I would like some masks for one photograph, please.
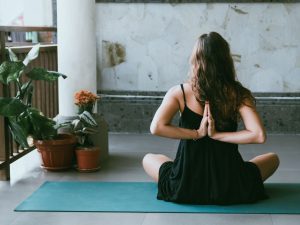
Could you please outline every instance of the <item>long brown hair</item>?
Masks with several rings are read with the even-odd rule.
[[[255,104],[255,99],[251,93],[247,88],[243,87],[241,83],[237,81],[233,60],[230,51],[229,43],[219,34],[215,32],[201,35],[198,39],[195,45],[190,59],[191,67],[191,80],[192,87],[197,99],[203,107],[205,101],[209,101],[212,113],[214,117],[216,128],[221,130],[226,128],[229,123],[237,122],[239,115],[238,111],[241,105],[244,104],[246,99],[250,100],[251,104]]]

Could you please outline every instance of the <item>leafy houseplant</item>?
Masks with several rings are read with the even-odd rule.
[[[71,123],[71,129],[72,133],[76,135],[78,141],[76,149],[77,165],[79,171],[88,172],[95,171],[100,168],[100,149],[94,146],[90,136],[97,133],[97,127],[98,125],[93,116],[92,110],[98,98],[96,95],[88,91],[82,90],[75,94],[75,103],[78,107],[79,114],[77,119],[73,120]]]
[[[77,137],[77,148],[85,148],[94,147],[93,143],[90,138],[90,135],[93,134],[97,133],[96,127],[98,126],[91,113],[87,111],[83,112],[77,116],[77,118],[70,122],[70,129],[73,134]]]
[[[72,149],[76,141],[76,138],[66,135],[59,135],[57,131],[60,127],[64,126],[64,124],[58,124],[53,120],[43,115],[40,111],[32,106],[32,97],[34,89],[33,81],[36,80],[55,81],[60,77],[66,78],[66,76],[60,73],[52,71],[49,71],[43,68],[29,68],[28,64],[38,57],[40,45],[38,44],[31,49],[23,61],[19,60],[12,50],[8,49],[10,61],[4,61],[0,66],[0,81],[5,85],[15,84],[18,90],[15,97],[0,97],[0,115],[6,117],[8,122],[8,126],[15,141],[20,144],[21,147],[25,149],[29,147],[27,140],[27,138],[31,136],[35,141],[34,142],[39,151],[41,150],[39,148],[42,144],[45,141],[56,146],[58,144],[54,141],[57,140],[65,145],[63,140],[66,139],[70,145],[69,149]],[[68,167],[71,165],[60,165],[57,167],[62,168]],[[45,167],[48,167],[46,161],[43,162]],[[44,154],[40,151],[43,159]],[[50,164],[49,169],[53,168]],[[26,79],[27,81],[26,82],[22,81]]]

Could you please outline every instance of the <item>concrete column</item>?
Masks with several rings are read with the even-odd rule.
[[[77,107],[74,103],[74,93],[82,89],[96,93],[97,89],[96,68],[96,42],[95,19],[95,0],[57,0],[57,30],[58,52],[58,71],[67,75],[68,78],[64,80],[60,77],[59,84],[59,115],[55,118],[61,122],[73,119],[77,112]],[[100,148],[100,160],[102,162],[108,158],[108,130],[106,122],[98,115],[94,115],[99,126],[98,129],[98,133],[92,136],[93,143]]]
[[[75,116],[77,109],[74,103],[74,93],[82,89],[88,90],[96,94],[97,87],[96,76],[96,43],[95,20],[95,0],[57,0],[57,25],[58,47],[58,71],[67,75],[69,77],[64,80],[60,77],[59,84],[59,116]]]

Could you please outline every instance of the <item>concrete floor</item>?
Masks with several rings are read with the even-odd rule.
[[[284,215],[264,214],[260,215],[242,214],[205,214],[161,213],[65,213],[51,212],[47,213],[41,212],[13,212],[14,208],[41,185],[45,181],[49,180],[56,181],[80,180],[85,181],[151,181],[144,172],[141,165],[141,161],[144,154],[148,152],[165,154],[170,157],[174,157],[177,147],[178,141],[156,137],[146,134],[142,135],[128,134],[110,134],[109,138],[110,156],[109,161],[103,164],[100,171],[93,173],[79,173],[74,170],[62,172],[49,172],[44,170],[39,167],[40,163],[38,153],[34,151],[13,164],[11,169],[12,173],[10,182],[4,181],[0,181],[0,225],[7,225],[85,225],[103,224],[108,225],[112,224],[149,225],[168,225],[191,224],[238,225],[242,224],[245,225],[298,225],[300,220],[300,215]],[[300,183],[300,135],[269,135],[267,143],[263,145],[240,145],[240,151],[246,161],[256,155],[271,151],[278,153],[281,160],[281,164],[278,170],[267,182],[288,182]]]

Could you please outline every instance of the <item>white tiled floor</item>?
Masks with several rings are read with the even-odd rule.
[[[42,184],[45,180],[88,180],[111,181],[150,181],[142,169],[141,162],[143,155],[148,152],[165,154],[170,157],[174,157],[177,147],[178,142],[174,140],[160,138],[149,135],[119,134],[110,134],[109,139],[110,157],[109,161],[102,165],[102,169],[95,173],[79,173],[74,170],[62,172],[49,172],[39,168],[40,161],[37,152],[33,152],[16,162],[12,166],[12,178],[10,182],[0,181],[0,225],[87,225],[102,224],[109,225],[113,224],[148,225],[171,225],[188,224],[207,225],[211,224],[216,225],[251,225],[300,225],[300,215],[281,215],[267,214],[263,215],[223,214],[208,214],[142,213],[71,213],[13,212],[15,207]],[[240,151],[246,161],[258,154],[271,151],[278,153],[281,159],[281,164],[277,172],[266,182],[292,182],[300,183],[300,135],[269,135],[268,142],[264,145],[240,145]]]

